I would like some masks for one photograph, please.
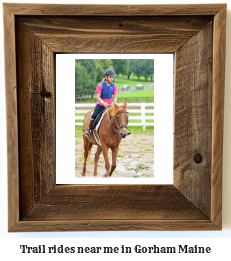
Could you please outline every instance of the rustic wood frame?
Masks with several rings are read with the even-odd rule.
[[[34,231],[147,230],[222,230],[222,199],[221,195],[222,175],[223,106],[224,90],[225,53],[226,4],[192,5],[152,5],[148,6],[136,5],[110,6],[92,5],[8,4],[3,4],[4,14],[5,66],[7,112],[8,184],[9,189],[8,202],[9,215],[8,228],[10,232]],[[55,53],[71,53],[79,53],[175,53],[175,101],[174,154],[174,185],[55,185]],[[110,40],[101,36],[109,32],[111,36]],[[65,96],[69,90],[63,90]]]

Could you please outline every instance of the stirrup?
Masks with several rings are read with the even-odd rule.
[[[83,131],[83,135],[84,135],[89,138],[91,134],[91,129],[87,128],[87,129],[84,133]],[[87,131],[88,129],[88,133]]]

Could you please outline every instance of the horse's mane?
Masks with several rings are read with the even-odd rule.
[[[109,107],[108,112],[108,113],[110,117],[114,117],[120,112],[126,110],[126,106],[125,105],[121,105],[121,106],[115,103],[112,103],[111,107]]]

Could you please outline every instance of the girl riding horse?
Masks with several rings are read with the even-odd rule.
[[[111,177],[112,174],[116,167],[117,156],[120,143],[122,139],[131,134],[131,132],[127,130],[128,121],[127,102],[125,101],[123,105],[119,105],[115,103],[112,104],[105,114],[101,122],[101,124],[98,130],[99,137],[101,142],[101,145],[97,142],[94,135],[91,135],[89,138],[83,135],[84,147],[84,157],[83,170],[81,173],[82,177],[86,175],[86,167],[87,159],[93,145],[97,145],[97,150],[95,154],[94,167],[94,176],[98,176],[97,169],[97,165],[101,152],[103,152],[103,157],[104,157],[106,173],[105,173],[104,177]],[[91,110],[85,116],[83,124],[83,129],[85,129],[91,117]],[[108,154],[110,148],[112,152],[112,164],[110,165]]]
[[[110,106],[112,102],[116,103],[118,90],[117,91],[117,86],[113,83],[114,78],[116,75],[114,70],[110,68],[107,68],[104,73],[104,77],[103,81],[99,84],[95,92],[96,92],[97,96],[97,103],[93,113],[91,117],[87,128],[82,134],[89,138],[90,136],[94,121],[99,113],[106,108],[110,107]],[[113,95],[113,100],[112,98]]]

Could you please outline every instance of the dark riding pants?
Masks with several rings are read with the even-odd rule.
[[[105,107],[99,104],[97,104],[91,117],[92,119],[96,119],[97,115],[103,110],[104,110]]]

